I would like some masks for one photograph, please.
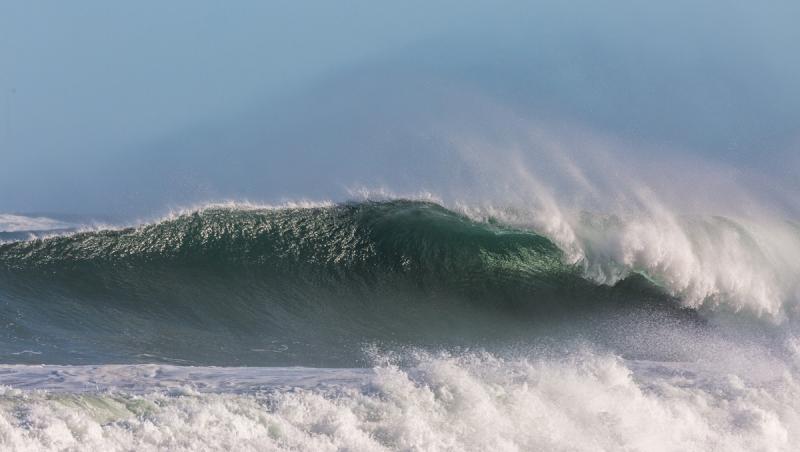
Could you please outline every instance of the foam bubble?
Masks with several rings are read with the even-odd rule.
[[[800,385],[790,372],[772,379],[748,380],[746,376],[701,371],[690,364],[625,361],[615,356],[585,352],[574,356],[544,359],[505,358],[483,353],[452,355],[418,354],[411,368],[387,364],[377,366],[369,383],[333,388],[316,387],[235,393],[201,393],[185,387],[181,390],[154,390],[138,394],[125,392],[70,393],[4,388],[0,399],[0,444],[8,450],[350,450],[371,451],[400,450],[461,450],[490,451],[546,450],[637,450],[660,451],[685,450],[791,450],[800,440]]]

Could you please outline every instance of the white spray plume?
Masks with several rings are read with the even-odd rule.
[[[582,266],[587,276],[601,284],[614,284],[635,271],[646,274],[689,307],[746,311],[778,321],[797,308],[800,291],[800,231],[780,209],[781,201],[759,193],[737,169],[702,159],[682,150],[652,150],[568,124],[528,121],[497,107],[490,116],[502,119],[502,134],[456,128],[449,136],[449,143],[467,167],[474,182],[451,199],[454,206],[478,220],[492,217],[509,224],[531,228],[549,237],[564,250],[567,260]]]

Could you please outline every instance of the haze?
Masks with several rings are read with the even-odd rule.
[[[800,190],[797,173],[800,168],[800,5],[796,2],[665,2],[659,5],[640,2],[404,2],[400,4],[369,2],[272,2],[148,1],[117,5],[101,1],[59,2],[5,1],[0,10],[0,212],[49,212],[122,215],[147,215],[171,207],[217,199],[244,199],[273,202],[289,199],[348,199],[354,187],[387,187],[400,193],[458,191],[473,178],[464,175],[463,138],[484,143],[484,161],[512,137],[528,136],[520,152],[535,156],[539,147],[527,132],[534,125],[583,148],[593,148],[595,138],[574,141],[576,134],[622,143],[614,158],[636,161],[706,162],[770,197],[790,199]]]

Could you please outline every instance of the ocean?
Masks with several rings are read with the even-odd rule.
[[[607,213],[579,211],[558,218],[503,206],[395,198],[390,199],[288,204],[212,203],[175,211],[159,219],[116,225],[25,215],[0,215],[0,447],[7,450],[498,450],[790,451],[800,444],[800,261],[800,226],[789,219],[738,218],[699,214]]]

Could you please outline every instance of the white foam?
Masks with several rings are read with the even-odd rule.
[[[505,359],[488,354],[420,355],[411,369],[384,364],[367,373],[353,370],[323,371],[323,377],[338,382],[334,387],[319,384],[320,372],[296,369],[284,380],[272,369],[213,369],[116,366],[110,371],[116,381],[140,378],[166,382],[145,392],[46,392],[5,387],[0,398],[0,446],[7,450],[341,450],[500,451],[545,450],[563,451],[630,450],[666,451],[685,450],[792,450],[800,439],[800,385],[793,373],[777,369],[766,378],[755,379],[719,372],[710,372],[692,364],[625,361],[614,356],[585,352],[571,357],[530,359]],[[197,382],[223,381],[226,377],[252,388],[277,385],[278,390],[234,392],[197,392]],[[68,381],[73,371],[83,380],[88,375],[109,373],[109,365],[88,370],[58,367],[58,376]],[[180,374],[184,380],[170,380]]]
[[[590,226],[583,224],[576,226],[578,240],[587,274],[598,282],[612,285],[633,271],[644,272],[662,283],[667,290],[680,297],[685,305],[693,307],[723,307],[733,311],[745,310],[778,319],[795,308],[798,301],[796,296],[800,283],[800,263],[796,258],[800,253],[800,234],[788,225],[777,222],[771,224],[710,217],[682,217],[667,211],[651,211],[651,213],[614,219],[601,226],[595,223]]]

